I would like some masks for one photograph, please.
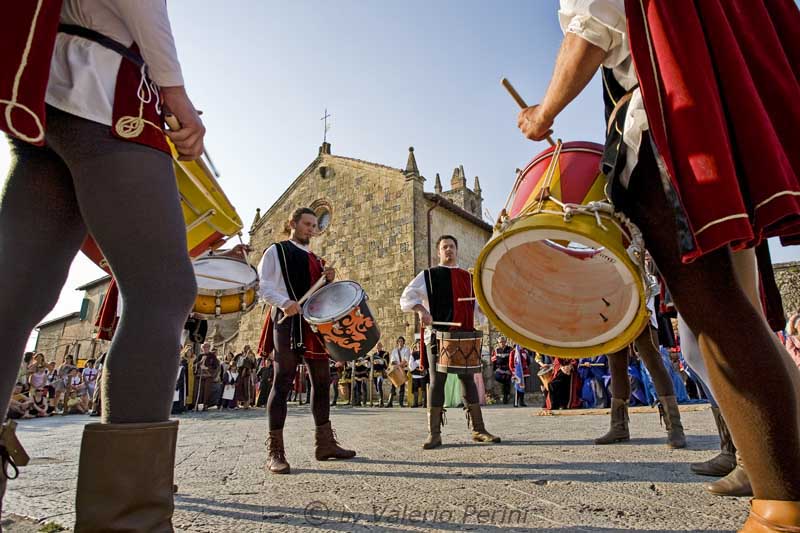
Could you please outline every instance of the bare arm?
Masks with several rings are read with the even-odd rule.
[[[601,65],[606,55],[603,49],[573,33],[567,33],[558,54],[552,78],[540,105],[535,105],[522,110],[518,116],[518,126],[524,135],[531,140],[542,140],[549,132],[555,118],[565,107],[575,99],[591,80]]]

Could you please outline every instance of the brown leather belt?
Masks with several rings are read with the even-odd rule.
[[[607,125],[607,135],[609,135],[611,131],[612,126],[614,123],[618,112],[624,105],[630,101],[634,89],[626,93],[623,97],[618,100],[609,117]]]

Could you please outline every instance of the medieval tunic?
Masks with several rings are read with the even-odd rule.
[[[619,209],[627,200],[624,193],[643,142],[652,147],[674,216],[680,229],[679,240],[685,263],[728,244],[735,249],[756,245],[768,236],[781,236],[786,244],[795,242],[800,234],[800,138],[795,131],[800,119],[800,106],[785,104],[800,101],[800,33],[800,11],[793,2],[736,2],[734,10],[717,0],[699,2],[638,0],[562,0],[559,15],[563,31],[575,34],[606,51],[603,74],[608,119],[612,106],[618,110],[607,131],[608,139],[603,170],[611,180],[612,198]]]
[[[321,342],[313,332],[304,317],[299,314],[288,318],[279,325],[278,321],[284,316],[282,309],[291,301],[297,302],[323,274],[324,262],[304,246],[289,239],[272,245],[267,250],[257,268],[260,278],[259,295],[272,306],[272,311],[268,316],[263,328],[258,353],[267,354],[274,348],[278,353],[287,353],[291,351],[302,355],[307,359],[324,359],[328,357]]]

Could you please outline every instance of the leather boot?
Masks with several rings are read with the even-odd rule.
[[[446,419],[445,415],[446,411],[443,407],[430,407],[428,410],[428,415],[429,435],[427,439],[423,444],[423,449],[433,449],[442,445],[441,432],[441,427],[446,424]]]
[[[751,502],[751,510],[748,519],[738,533],[787,533],[800,531],[800,501],[760,500],[754,498]]]
[[[720,438],[720,454],[707,461],[699,463],[692,463],[690,466],[691,471],[699,475],[722,477],[727,475],[736,467],[736,449],[724,419],[718,407],[711,407]]]
[[[686,447],[686,439],[681,421],[679,407],[675,396],[665,396],[658,402],[658,407],[668,433],[667,444],[668,448],[678,449]]]
[[[267,443],[268,449],[268,470],[274,474],[289,474],[291,470],[288,462],[286,459],[283,438],[283,428],[276,430],[270,430]]]
[[[628,411],[628,401],[615,398],[612,398],[610,413],[611,417],[610,428],[608,432],[594,441],[595,444],[602,445],[611,444],[628,441],[630,440],[630,436],[628,424],[629,420]]]
[[[725,496],[742,497],[753,496],[751,484],[743,462],[739,453],[736,451],[736,466],[728,475],[723,478],[705,486],[706,490],[714,495],[721,496]]]
[[[5,492],[7,481],[18,477],[18,466],[26,466],[29,461],[29,457],[16,436],[15,432],[17,424],[14,420],[9,420],[0,427],[0,513],[2,513],[2,503]],[[13,472],[13,475],[9,476],[9,466]]]
[[[316,427],[315,442],[316,447],[315,456],[318,461],[322,461],[330,459],[350,459],[356,455],[355,451],[342,448],[339,446],[330,422]]]
[[[464,401],[465,406],[464,409],[466,414],[468,429],[471,425],[472,433],[472,438],[474,442],[489,443],[497,443],[501,442],[501,438],[491,434],[486,430],[482,416],[482,412],[479,404],[469,404]]]
[[[127,531],[172,532],[175,454],[178,429],[178,421],[153,423],[107,424],[94,423],[85,425],[81,445],[76,500],[76,514],[75,533]]]

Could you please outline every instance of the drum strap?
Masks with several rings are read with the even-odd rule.
[[[144,60],[140,54],[119,42],[96,31],[82,26],[60,23],[58,29],[59,32],[83,38],[94,42],[117,53],[127,59],[140,68],[145,65]]]

